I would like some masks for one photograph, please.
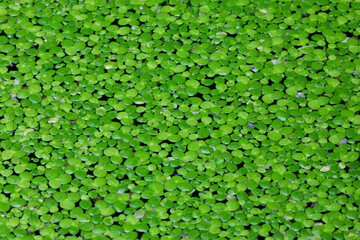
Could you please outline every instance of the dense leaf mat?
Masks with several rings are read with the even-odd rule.
[[[2,0],[0,4],[0,146],[1,153],[0,180],[0,239],[11,240],[93,239],[97,240],[170,239],[300,239],[360,239],[360,160],[360,105],[359,101],[360,65],[360,2],[317,0],[274,1],[244,0],[218,1],[200,0],[107,0]]]

